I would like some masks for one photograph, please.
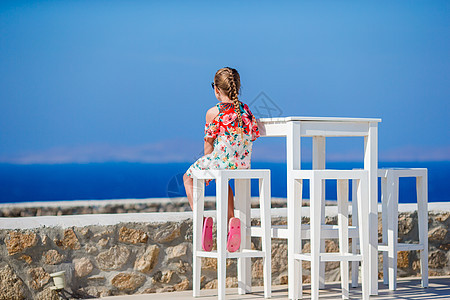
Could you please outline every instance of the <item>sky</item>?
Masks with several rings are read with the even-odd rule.
[[[81,163],[114,161],[147,162],[193,161],[202,153],[205,112],[217,102],[210,84],[217,70],[228,65],[239,70],[242,86],[240,100],[248,104],[257,116],[322,116],[382,118],[379,128],[379,159],[386,161],[450,161],[449,103],[450,97],[450,2],[446,1],[228,1],[224,2],[140,1],[93,1],[0,1],[0,162],[25,164],[42,163]],[[327,140],[327,159],[350,161],[361,159],[363,149],[358,137]],[[282,162],[285,158],[285,141],[281,138],[261,138],[255,142],[253,160]],[[271,107],[270,112],[258,109],[264,101]],[[305,140],[306,149],[311,142]]]

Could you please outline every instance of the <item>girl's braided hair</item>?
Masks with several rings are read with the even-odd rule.
[[[239,130],[241,134],[241,137],[243,137],[243,122],[241,114],[240,105],[240,100],[239,102],[238,97],[240,90],[240,76],[237,70],[229,67],[225,67],[217,71],[215,75],[214,80],[215,84],[219,90],[223,92],[227,95],[229,99],[233,101],[235,110],[238,116],[239,126]]]

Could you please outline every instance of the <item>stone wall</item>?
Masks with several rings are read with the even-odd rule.
[[[76,296],[85,298],[112,295],[176,291],[192,289],[192,222],[188,220],[174,222],[150,223],[121,223],[116,225],[104,226],[95,225],[83,227],[62,228],[56,227],[45,227],[23,230],[0,229],[0,299],[58,299],[49,288],[53,285],[49,274],[57,271],[66,270],[67,289]],[[448,231],[450,223],[450,213],[429,213],[429,275],[450,275],[450,235]],[[273,284],[287,284],[287,245],[285,240],[273,240],[272,247]],[[417,239],[417,213],[402,213],[399,220],[400,240],[405,243]],[[420,272],[417,252],[399,252],[398,271],[399,276],[419,276]],[[207,289],[216,287],[216,259],[203,259],[202,280],[201,287]],[[236,260],[229,260],[227,264],[227,287],[237,286],[236,267]],[[262,264],[260,259],[252,259],[253,284],[262,285]],[[339,280],[339,263],[327,263],[326,271],[327,281]],[[327,251],[337,251],[337,241],[327,241]],[[309,281],[309,265],[305,262],[303,273],[305,283]],[[285,224],[285,218],[273,218],[275,224]],[[257,239],[253,239],[253,248],[259,248],[261,242]],[[336,217],[326,219],[328,223],[336,223]],[[307,251],[310,244],[306,241],[303,247]],[[380,279],[382,268],[380,263]]]

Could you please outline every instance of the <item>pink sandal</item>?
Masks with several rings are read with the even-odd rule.
[[[234,252],[238,250],[240,246],[241,240],[240,220],[241,219],[232,217],[229,222],[229,228],[227,246],[227,250],[230,252]]]
[[[204,251],[211,251],[213,246],[212,232],[213,224],[213,219],[210,217],[208,217],[204,219],[203,229],[202,236],[202,247]]]

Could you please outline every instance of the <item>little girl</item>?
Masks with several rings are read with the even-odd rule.
[[[193,210],[193,187],[192,170],[223,169],[249,169],[252,149],[252,142],[260,136],[256,120],[247,105],[239,101],[238,97],[240,89],[240,77],[238,71],[232,68],[228,67],[220,69],[216,72],[212,86],[219,103],[207,111],[206,115],[206,119],[204,143],[204,156],[200,158],[188,169],[183,178],[187,196],[191,207]],[[228,194],[228,212],[229,228],[227,245],[227,249],[231,252],[238,250],[240,246],[240,220],[234,217],[234,208],[233,191],[229,185]],[[211,251],[212,247],[212,229],[213,221],[211,217],[204,219],[202,238],[202,246],[205,251]],[[210,180],[205,183],[208,184]]]

